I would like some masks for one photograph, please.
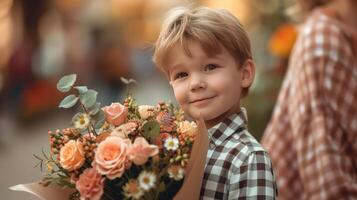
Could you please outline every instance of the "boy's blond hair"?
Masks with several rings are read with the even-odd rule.
[[[247,34],[243,27],[236,17],[224,9],[215,9],[204,7],[199,7],[195,8],[191,7],[179,7],[169,11],[167,18],[163,22],[159,36],[155,45],[155,50],[153,60],[157,67],[164,72],[168,77],[167,60],[171,48],[180,43],[184,49],[186,54],[191,57],[192,55],[188,48],[188,43],[191,41],[199,42],[207,55],[210,56],[220,53],[221,49],[220,44],[224,46],[235,59],[239,66],[243,65],[247,59],[252,59],[251,47],[249,39]],[[247,93],[249,88],[245,88],[242,92],[242,94]]]

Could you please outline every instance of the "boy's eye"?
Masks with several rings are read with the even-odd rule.
[[[211,71],[217,68],[218,66],[215,64],[209,64],[205,66],[204,71]]]
[[[178,73],[174,76],[174,80],[186,77],[187,75],[188,77],[188,73],[184,72],[180,72]]]

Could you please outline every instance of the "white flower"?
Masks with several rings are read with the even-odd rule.
[[[155,186],[156,182],[156,176],[155,174],[151,172],[144,171],[139,175],[138,179],[140,187],[144,190],[147,191],[151,189]]]
[[[142,105],[138,106],[138,111],[140,115],[141,118],[144,119],[144,120],[149,118],[150,117],[154,116],[154,112],[155,108],[154,106],[145,105]]]
[[[128,123],[123,124],[118,127],[117,127],[111,132],[111,136],[114,136],[119,137],[124,139],[129,137],[127,136],[129,135],[136,130],[137,126],[136,123],[132,122],[128,122]]]
[[[185,172],[185,171],[181,166],[175,165],[173,166],[171,166],[168,170],[169,177],[177,181],[181,180],[182,179],[183,179]]]
[[[75,117],[73,121],[74,125],[74,127],[79,129],[83,129],[87,128],[90,122],[90,118],[89,115],[85,114],[86,113],[82,113],[75,116]]]
[[[143,188],[140,188],[137,180],[130,180],[128,183],[127,182],[123,188],[124,193],[125,197],[135,199],[139,199],[143,196],[144,192],[142,189]]]
[[[164,146],[166,149],[167,150],[171,150],[175,151],[179,146],[179,140],[177,138],[173,137],[168,137],[165,141]]]

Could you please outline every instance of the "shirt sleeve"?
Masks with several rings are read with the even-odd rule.
[[[275,199],[277,194],[277,189],[270,159],[265,151],[257,151],[249,154],[242,164],[237,168],[232,169],[231,175],[229,177],[229,193],[228,200],[239,199]]]
[[[291,125],[293,130],[294,142],[297,154],[297,160],[300,178],[304,188],[306,195],[313,199],[325,199],[327,198],[336,199],[352,197],[357,197],[357,184],[356,179],[351,177],[356,177],[356,164],[355,155],[356,151],[357,115],[357,104],[355,103],[357,99],[357,91],[356,62],[353,61],[353,55],[345,35],[340,32],[334,27],[327,28],[327,26],[319,31],[314,32],[301,38],[304,46],[300,55],[300,60],[295,63],[302,62],[302,64],[296,66],[292,65],[295,69],[292,86],[293,99],[290,103]]]

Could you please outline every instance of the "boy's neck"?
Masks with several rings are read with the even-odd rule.
[[[217,124],[221,122],[225,119],[229,117],[230,116],[235,113],[239,113],[241,111],[240,106],[240,104],[237,105],[237,106],[231,109],[217,117],[211,120],[205,120],[205,124],[208,130],[209,129],[213,127]]]

